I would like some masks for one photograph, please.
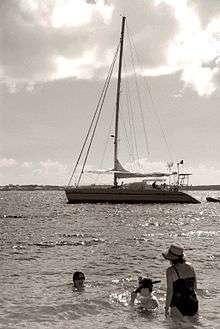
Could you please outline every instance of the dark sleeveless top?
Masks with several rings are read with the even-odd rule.
[[[196,294],[194,287],[195,283],[195,277],[185,278],[186,279],[181,278],[175,266],[173,266],[174,269],[178,277],[178,279],[177,280],[173,282],[173,295],[171,303],[171,306],[175,306],[181,312],[183,316],[191,316],[196,314],[198,310],[198,302]]]

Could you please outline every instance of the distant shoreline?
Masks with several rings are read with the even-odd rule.
[[[28,185],[18,185],[8,184],[10,185],[0,186],[0,191],[62,191],[66,188],[64,186],[50,185],[36,185],[32,184]],[[181,190],[192,191],[203,191],[201,190],[208,191],[206,190],[216,191],[220,190],[220,185],[194,185],[189,186],[185,186],[181,188]]]
[[[51,191],[64,190],[65,187],[64,186],[48,185],[31,185],[33,184],[27,185],[18,185],[8,184],[10,185],[0,186],[0,191]]]

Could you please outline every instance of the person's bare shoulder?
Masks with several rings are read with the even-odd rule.
[[[172,266],[171,266],[167,268],[166,271],[167,274],[172,273]]]
[[[191,265],[192,264],[187,262],[185,263],[189,271],[191,271],[194,275],[195,273],[194,267]]]
[[[167,267],[166,274],[167,280],[172,281],[174,280],[175,276],[175,272],[172,266],[168,268]]]

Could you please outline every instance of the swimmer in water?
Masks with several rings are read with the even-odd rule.
[[[139,304],[139,308],[140,308],[147,311],[156,311],[158,308],[159,304],[158,300],[154,294],[153,293],[153,284],[159,283],[160,281],[161,280],[152,281],[151,279],[145,278],[140,278],[139,276],[138,283],[139,281],[139,286],[136,290],[131,293],[131,299],[130,304],[133,305],[136,298],[138,298]]]
[[[78,290],[80,290],[84,288],[84,286],[85,276],[83,272],[77,271],[73,273],[73,287]]]
[[[182,246],[171,245],[166,253],[162,253],[163,257],[170,262],[171,266],[167,268],[166,272],[167,284],[167,288],[165,310],[165,314],[166,318],[169,314],[175,317],[193,316],[198,314],[198,302],[196,292],[197,287],[196,274],[194,269],[192,265],[186,262]]]

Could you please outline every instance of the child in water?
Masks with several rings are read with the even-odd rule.
[[[83,272],[77,271],[73,273],[73,287],[78,290],[80,290],[84,288],[84,286],[85,276]]]
[[[151,279],[145,278],[139,278],[139,286],[136,290],[131,293],[131,299],[130,303],[133,305],[136,298],[138,297],[139,304],[139,308],[140,308],[147,311],[156,311],[159,305],[158,299],[154,296],[153,291],[153,284],[161,282],[159,281],[161,280],[152,281]]]

